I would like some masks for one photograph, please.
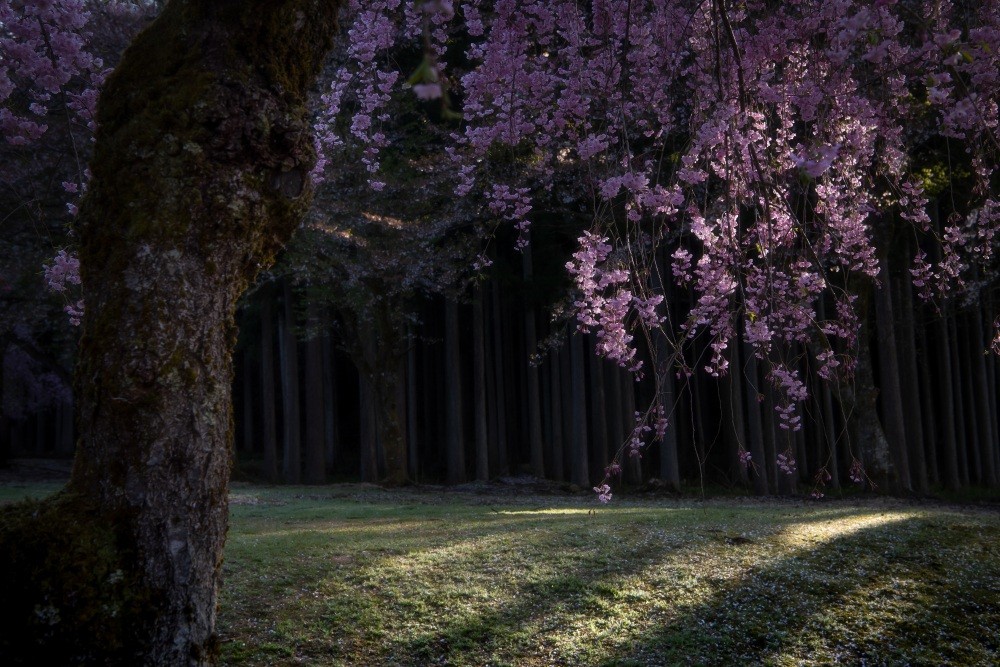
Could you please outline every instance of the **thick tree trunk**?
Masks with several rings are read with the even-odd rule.
[[[216,607],[227,522],[227,496],[232,450],[231,353],[235,338],[234,313],[238,297],[296,226],[309,201],[307,174],[314,157],[304,96],[333,35],[337,3],[309,0],[218,2],[175,0],[127,51],[101,96],[91,187],[81,209],[81,263],[86,310],[77,373],[78,412],[81,438],[72,478],[64,494],[30,512],[9,508],[0,539],[0,589],[5,591],[0,657],[2,664],[205,665],[213,661]],[[40,623],[34,607],[44,599],[59,623]],[[18,580],[28,566],[52,576]],[[55,524],[65,526],[56,545],[49,540]]]

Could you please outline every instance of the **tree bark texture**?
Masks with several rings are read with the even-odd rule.
[[[227,497],[233,438],[231,353],[235,340],[234,313],[238,297],[295,229],[311,198],[307,175],[314,159],[305,94],[334,35],[338,2],[325,0],[175,1],[133,43],[106,84],[100,103],[91,188],[81,207],[80,256],[86,306],[76,384],[81,435],[72,478],[65,493],[16,521],[17,509],[7,512],[0,541],[11,540],[3,555],[1,588],[8,594],[0,638],[0,664],[207,665],[214,660],[216,608],[228,514]],[[34,545],[32,536],[56,532],[50,522],[64,522],[62,554],[50,551],[54,544]],[[32,607],[44,599],[56,623],[40,623]],[[76,565],[59,562],[75,553]],[[32,579],[24,580],[25,568],[34,568]]]

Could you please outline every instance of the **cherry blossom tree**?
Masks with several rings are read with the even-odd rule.
[[[503,0],[352,3],[346,42],[351,61],[323,95],[326,113],[310,119],[305,97],[332,39],[338,2],[303,0],[235,3],[173,0],[155,23],[138,37],[102,90],[91,179],[79,209],[83,332],[77,376],[81,441],[71,484],[52,502],[11,511],[4,527],[6,590],[15,590],[0,650],[49,651],[57,660],[117,664],[204,664],[211,663],[230,462],[233,314],[237,299],[307,211],[314,176],[337,165],[329,156],[345,140],[357,147],[372,191],[383,191],[389,103],[398,95],[415,95],[460,122],[449,136],[454,195],[480,205],[483,216],[515,228],[526,243],[536,197],[572,169],[591,195],[593,223],[568,267],[577,283],[578,326],[596,333],[600,352],[634,373],[650,372],[636,346],[658,329],[665,335],[646,345],[660,394],[667,375],[731,374],[735,345],[744,340],[772,383],[779,423],[790,434],[801,427],[799,404],[809,393],[800,365],[806,359],[821,377],[844,381],[863,368],[867,302],[891,321],[885,267],[906,238],[914,284],[933,300],[991,281],[995,273],[997,124],[1000,89],[1000,11],[993,0],[972,4],[939,0],[791,2]],[[65,84],[63,64],[73,76],[98,76],[76,40],[85,25],[81,1],[4,4],[2,98],[4,135],[27,146],[45,135],[40,108]],[[658,400],[638,420],[625,448],[666,433],[672,414]],[[417,71],[398,72],[389,53],[405,41],[425,54]],[[666,283],[690,291],[694,304],[681,318],[667,309]],[[961,190],[937,220],[927,212],[930,197]],[[694,340],[705,340],[709,357],[691,364],[687,350]],[[797,470],[790,446],[775,455],[784,473]],[[62,54],[50,67],[32,56],[46,48]],[[63,105],[76,114],[88,108],[83,97]],[[66,34],[38,29],[51,16]],[[612,497],[608,479],[596,487],[602,501]],[[939,169],[948,185],[935,192]]]
[[[362,7],[348,36],[357,69],[346,69],[324,98],[330,119],[342,114],[345,94],[358,97],[348,140],[362,144],[372,187],[378,190],[385,106],[400,86],[423,98],[440,94],[442,106],[460,96],[464,125],[453,134],[457,195],[480,195],[484,213],[528,231],[533,194],[552,186],[557,171],[579,168],[590,188],[595,222],[567,267],[577,281],[579,327],[597,333],[599,352],[636,373],[645,372],[636,353],[637,333],[665,327],[674,343],[653,366],[682,377],[702,370],[714,376],[728,375],[734,343],[747,340],[777,393],[780,428],[793,432],[801,427],[800,405],[809,395],[799,367],[805,354],[824,380],[851,384],[857,358],[868,358],[864,324],[873,297],[879,313],[887,313],[887,258],[909,237],[913,281],[926,298],[939,300],[990,280],[995,268],[998,76],[998,6],[929,1],[744,3],[708,2],[547,2],[523,0],[422,3],[421,10],[390,0]],[[384,56],[398,40],[422,38],[427,59],[417,85],[405,79]],[[673,322],[655,286],[666,280],[692,291],[695,305]],[[944,169],[952,203],[947,219],[935,225],[927,214],[935,170]],[[686,363],[682,348],[698,338],[707,340],[711,356],[695,368]],[[647,425],[671,418],[653,408],[641,416],[638,433]],[[797,470],[791,447],[779,453],[783,472]],[[324,131],[330,120],[320,120],[320,143],[328,147],[342,140]],[[907,465],[893,452],[899,471]]]

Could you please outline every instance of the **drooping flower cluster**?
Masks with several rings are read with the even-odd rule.
[[[72,286],[77,285],[81,283],[79,258],[75,254],[71,254],[64,250],[60,250],[51,264],[44,266],[44,273],[46,282],[50,290],[65,296]],[[71,325],[77,326],[81,323],[84,307],[83,299],[68,302],[64,307],[64,311],[68,316]]]
[[[0,132],[9,144],[24,146],[38,140],[47,130],[46,118],[53,106],[65,104],[66,109],[92,130],[97,89],[103,79],[103,63],[90,52],[87,42],[90,11],[85,0],[50,0],[45,2],[3,3],[0,7]],[[82,79],[83,89],[68,86],[75,79]]]
[[[110,70],[105,64],[105,55],[113,62],[136,32],[158,10],[153,0],[47,0],[38,2],[0,2],[0,134],[3,138],[4,158],[0,171],[0,184],[9,197],[24,200],[65,196],[65,215],[46,211],[35,218],[34,224],[50,224],[49,234],[59,234],[58,226],[72,221],[91,175],[86,166],[96,126],[96,106],[100,87]],[[79,284],[79,265],[72,252],[61,251],[45,269],[47,286],[68,301],[64,308],[71,324],[79,324],[84,304],[71,293],[71,286]],[[33,207],[27,206],[13,214],[27,213]]]
[[[927,298],[968,287],[968,275],[992,262],[1000,215],[995,196],[1000,65],[1000,6],[993,0],[971,5],[943,0],[792,0],[783,3],[671,0],[629,3],[567,0],[468,0],[456,8],[452,44],[465,52],[449,51],[444,34],[451,3],[418,3],[416,9],[399,11],[395,35],[425,35],[427,11],[442,10],[425,47],[435,63],[434,76],[447,77],[462,100],[463,127],[452,135],[458,196],[480,194],[489,213],[526,230],[533,193],[552,187],[556,173],[575,168],[594,199],[594,223],[568,267],[580,292],[575,304],[581,329],[597,331],[600,353],[637,372],[634,329],[674,326],[679,346],[702,340],[710,353],[705,368],[712,375],[727,374],[732,343],[741,336],[769,369],[782,428],[800,428],[799,405],[808,395],[798,362],[784,360],[790,350],[812,350],[818,375],[828,380],[851,376],[859,326],[854,289],[879,274],[879,230],[896,219],[912,226],[915,243],[914,285]],[[361,142],[376,148],[371,111],[393,86],[373,72],[390,67],[386,23],[365,19],[355,22],[374,46],[359,52]],[[938,186],[931,176],[944,161],[934,142],[947,142],[948,161],[960,154],[971,184],[968,209],[935,221],[926,209]],[[686,318],[667,324],[652,269],[662,257],[670,257],[668,275],[695,298]],[[932,147],[915,157],[914,146]]]
[[[785,474],[789,476],[794,476],[797,472],[797,464],[795,459],[790,450],[785,450],[787,451],[778,454],[776,460],[778,468]]]

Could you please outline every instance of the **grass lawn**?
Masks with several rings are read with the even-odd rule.
[[[498,496],[406,490],[392,492],[357,485],[276,488],[236,485],[219,621],[224,665],[433,665],[518,666],[564,665],[633,666],[687,664],[997,665],[1000,655],[1000,512],[989,509],[877,499],[823,502],[734,500],[619,500],[602,507],[590,496]],[[19,494],[0,488],[0,502]]]

